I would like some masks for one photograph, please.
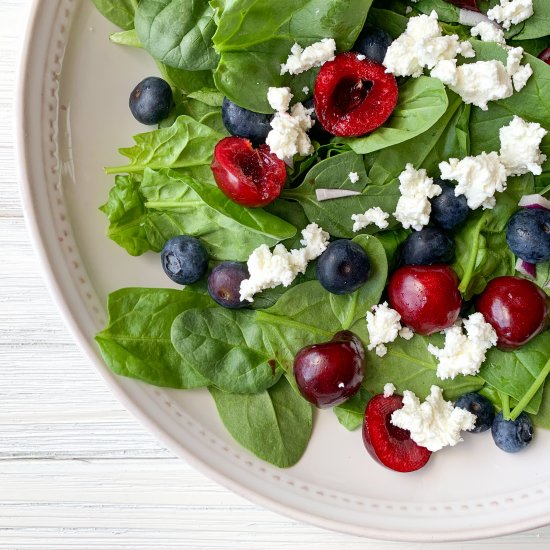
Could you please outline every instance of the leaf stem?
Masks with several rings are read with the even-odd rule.
[[[483,215],[476,226],[475,240],[471,244],[471,251],[466,268],[459,286],[459,290],[463,295],[467,290],[474,272],[478,253],[479,249],[480,235],[482,227],[485,223],[485,218]]]
[[[503,416],[507,421],[510,417],[510,399],[509,395],[504,392],[499,390],[498,393],[501,401]]]
[[[524,395],[511,412],[509,416],[511,420],[516,420],[526,407],[542,385],[550,373],[550,359],[549,359],[533,383],[528,390]]]

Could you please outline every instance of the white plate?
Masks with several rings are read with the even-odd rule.
[[[261,462],[236,445],[225,431],[206,391],[179,392],[161,389],[112,375],[102,362],[92,337],[105,323],[104,303],[108,292],[124,286],[163,286],[166,282],[156,254],[133,259],[105,237],[106,219],[96,208],[105,201],[112,182],[102,171],[104,165],[121,163],[116,148],[131,145],[131,135],[145,130],[131,118],[127,106],[128,93],[139,79],[157,72],[145,53],[110,44],[107,36],[115,29],[98,14],[88,0],[44,0],[35,2],[22,60],[18,107],[18,145],[23,197],[29,225],[52,292],[75,338],[120,400],[139,420],[171,449],[217,481],[248,498],[288,516],[329,528],[375,538],[416,541],[456,540],[495,536],[537,527],[550,523],[550,470],[547,457],[550,450],[550,432],[539,431],[534,445],[517,456],[499,452],[488,435],[467,435],[465,443],[436,454],[425,469],[411,474],[396,474],[374,463],[364,450],[359,431],[351,433],[339,426],[331,411],[317,412],[312,440],[299,465],[283,471]]]

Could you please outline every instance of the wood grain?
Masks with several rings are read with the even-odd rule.
[[[25,228],[17,186],[13,146],[13,104],[16,57],[31,0],[0,0],[0,549],[163,549],[200,548],[285,549],[320,550],[345,547],[349,549],[401,548],[420,549],[428,545],[384,543],[328,532],[281,517],[250,503],[210,481],[181,460],[175,458],[125,412],[84,359],[65,328],[47,292]],[[549,548],[550,528],[500,539],[463,544],[429,545],[429,549],[484,549]]]

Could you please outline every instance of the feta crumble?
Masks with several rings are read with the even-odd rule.
[[[512,75],[513,85],[516,92],[520,91],[524,88],[532,74],[533,74],[533,70],[530,64],[525,64],[527,65],[520,66],[516,72]]]
[[[357,59],[361,61],[366,59],[366,55],[362,54],[357,54]]]
[[[382,304],[374,305],[371,310],[366,313],[367,329],[369,336],[369,341],[368,350],[371,351],[374,349],[376,354],[380,357],[386,356],[387,350],[385,344],[395,341],[403,329],[400,322],[401,318],[400,314],[389,307],[387,302],[383,302]],[[408,339],[412,337],[405,333]]]
[[[267,95],[268,102],[273,109],[278,112],[287,112],[289,109],[291,100],[293,96],[289,87],[269,87]]]
[[[480,40],[486,42],[494,42],[500,44],[505,44],[505,40],[504,33],[497,25],[488,21],[481,21],[471,29],[471,37],[479,37]]]
[[[500,154],[500,159],[506,170],[508,176],[516,176],[525,174],[529,172],[539,176],[542,172],[542,164],[546,161],[547,157],[541,152],[540,147],[541,141],[549,133],[537,123],[529,123],[515,115],[513,119],[507,126],[502,127],[499,132],[501,145]]]
[[[290,159],[297,154],[304,156],[312,154],[314,149],[306,132],[313,127],[314,122],[311,117],[314,109],[306,109],[301,103],[297,103],[292,108],[290,113],[278,111],[275,115],[270,124],[272,128],[266,139],[266,143],[277,157],[283,160]]]
[[[411,437],[417,444],[424,447],[433,452],[437,451],[446,446],[454,446],[462,441],[461,430],[470,430],[474,428],[476,416],[465,409],[454,407],[452,403],[444,400],[441,387],[433,385],[430,394],[422,404],[418,398],[412,391],[403,391],[403,407],[393,412],[391,418],[391,423],[399,428],[410,431]]]
[[[504,29],[508,30],[511,26],[519,23],[527,19],[532,16],[534,12],[533,7],[533,0],[500,0],[500,4],[487,11],[487,15],[489,19],[501,23]]]
[[[358,182],[360,178],[357,172],[350,172],[348,175],[348,177],[351,183],[353,184]]]
[[[387,398],[393,396],[396,390],[396,388],[394,384],[390,382],[385,384],[383,390],[383,394],[385,398]]]
[[[383,63],[389,73],[399,76],[409,76],[418,77],[422,75],[424,68],[433,69],[440,61],[454,59],[460,54],[466,57],[474,57],[475,53],[469,42],[460,42],[458,35],[443,36],[436,11],[432,11],[430,15],[420,15],[409,19],[405,32],[391,43],[387,51]]]
[[[350,217],[354,222],[353,228],[353,232],[357,232],[363,229],[369,225],[374,224],[381,229],[387,228],[389,224],[387,220],[389,218],[389,214],[385,212],[379,207],[374,207],[369,209],[364,214],[354,214]]]
[[[310,90],[308,86],[304,86],[302,89],[302,92],[307,95],[309,94]]]
[[[288,250],[281,244],[276,245],[272,253],[266,244],[254,249],[247,262],[249,278],[242,281],[240,287],[240,300],[252,302],[254,295],[262,290],[282,285],[288,287],[298,274],[305,272],[308,262],[320,256],[327,248],[330,235],[313,222],[302,231],[303,238],[300,242],[304,248]]]
[[[463,333],[462,327],[458,324],[445,330],[445,341],[443,350],[431,344],[428,345],[428,351],[439,360],[436,374],[442,380],[453,379],[459,374],[467,376],[477,374],[486,356],[486,352],[497,343],[497,334],[491,325],[487,323],[481,313],[473,313],[463,323],[467,334]]]
[[[494,196],[496,192],[502,192],[506,189],[507,179],[506,168],[501,162],[499,154],[495,152],[488,153],[484,152],[477,156],[468,156],[461,160],[452,157],[448,162],[442,162],[438,165],[441,172],[441,178],[445,180],[454,180],[458,182],[455,188],[455,196],[465,195],[469,209],[476,209],[481,206],[485,209],[491,209],[495,206],[496,200]]]
[[[395,211],[393,215],[402,225],[406,229],[411,227],[417,231],[429,223],[431,208],[431,204],[429,199],[439,195],[442,191],[441,186],[433,184],[433,179],[428,177],[425,169],[415,170],[412,164],[408,163],[404,171],[399,176],[400,185],[399,189],[401,194],[398,201]]]
[[[283,75],[287,73],[294,75],[302,73],[314,67],[321,67],[326,61],[331,61],[335,58],[336,46],[335,40],[331,38],[325,38],[303,49],[299,44],[295,43],[291,49],[291,55],[288,56],[286,63],[282,64],[280,74]]]

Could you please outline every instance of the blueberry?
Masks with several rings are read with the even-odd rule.
[[[450,263],[454,256],[455,247],[453,239],[442,229],[435,227],[424,227],[419,231],[413,232],[403,243],[400,250],[401,260],[404,265],[422,265],[443,264]]]
[[[325,289],[334,294],[347,294],[353,292],[362,286],[367,281],[370,271],[370,262],[368,257],[362,247],[350,240],[342,239],[330,243],[326,250],[320,257],[317,263],[317,277],[320,283]]]
[[[271,128],[270,123],[273,115],[257,113],[238,106],[227,98],[224,98],[222,106],[222,120],[227,130],[234,136],[245,138],[249,139],[255,148],[264,143]]]
[[[311,114],[311,118],[314,122],[312,127],[308,133],[309,137],[314,140],[321,144],[327,144],[332,139],[333,135],[328,132],[323,128],[318,119],[315,111],[313,99],[309,99],[303,102],[303,104],[306,109],[314,109],[313,113]]]
[[[533,435],[533,427],[530,418],[526,413],[522,412],[515,421],[509,420],[504,420],[502,411],[496,415],[491,429],[493,438],[496,445],[502,450],[506,452],[513,453],[520,451],[532,441]]]
[[[195,283],[205,275],[208,267],[208,255],[203,245],[197,238],[183,235],[175,237],[166,242],[161,254],[162,267],[170,279],[177,283],[182,285]]]
[[[541,209],[522,209],[512,216],[508,222],[506,233],[507,243],[514,254],[523,260],[532,263],[543,263],[550,260],[550,211]]]
[[[141,81],[134,89],[130,95],[129,102],[130,109],[134,117],[140,122],[147,125],[152,125],[157,124],[168,116],[174,104],[172,90],[169,84],[161,78],[155,77],[148,77]]]
[[[376,62],[381,64],[385,57],[387,50],[393,41],[390,35],[383,30],[375,27],[366,26],[359,35],[352,50],[356,52],[364,55]]]
[[[495,416],[494,408],[491,402],[483,396],[474,392],[464,394],[457,399],[455,403],[455,407],[459,407],[468,411],[476,416],[475,426],[470,432],[479,433],[490,429],[493,423]]]
[[[442,193],[431,199],[431,220],[436,223],[441,227],[448,230],[452,229],[465,221],[468,215],[469,211],[467,200],[464,195],[455,196],[454,189],[452,185],[445,183],[438,178],[433,182],[442,188]]]
[[[213,269],[208,278],[208,291],[210,295],[217,303],[226,308],[234,309],[248,306],[248,301],[240,301],[240,285],[242,281],[249,278],[249,272],[245,265],[238,262],[233,262],[227,261],[219,264]]]

